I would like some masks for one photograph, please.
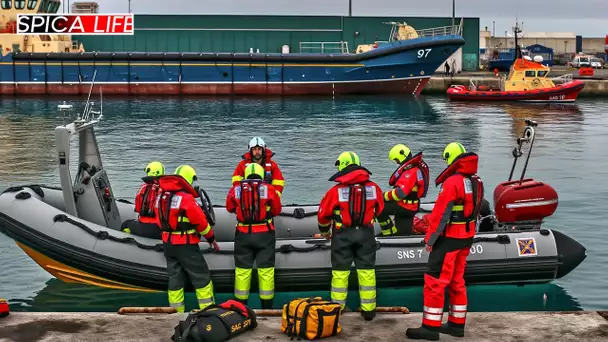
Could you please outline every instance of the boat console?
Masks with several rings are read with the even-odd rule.
[[[103,116],[103,104],[101,88],[100,92],[101,106],[99,112],[93,110],[93,103],[90,101],[96,75],[95,72],[84,111],[71,123],[56,127],[55,134],[58,157],[60,181],[64,199],[66,212],[81,219],[114,229],[119,230],[122,223],[116,202],[108,176],[103,166],[95,133],[94,126],[99,123]],[[78,134],[78,165],[76,174],[73,180],[70,170],[71,158],[70,144],[71,138]],[[58,108],[65,112],[71,110],[72,106],[64,104]]]

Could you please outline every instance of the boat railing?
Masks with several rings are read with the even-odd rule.
[[[341,41],[337,42],[299,42],[300,53],[342,53],[349,54],[348,42],[346,41]]]
[[[556,84],[563,84],[568,83],[573,81],[573,75],[571,74],[565,74],[560,76],[552,78],[552,81]]]

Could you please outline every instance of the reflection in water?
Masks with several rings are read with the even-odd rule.
[[[577,104],[557,104],[504,104],[501,106],[505,113],[512,117],[513,121],[513,134],[519,137],[523,132],[526,126],[524,120],[529,119],[536,121],[541,127],[551,125],[569,124],[569,130],[576,134],[578,130],[572,130],[573,126],[578,126],[580,132],[580,125],[584,120],[583,112],[580,109]],[[542,139],[542,128],[537,131],[537,137]]]
[[[12,311],[37,311],[74,312],[82,311],[105,312],[113,312],[122,307],[133,306],[167,306],[166,292],[148,293],[114,290],[85,285],[64,283],[56,279],[47,280],[46,286],[31,299],[14,299],[10,301]],[[583,310],[580,305],[564,288],[554,284],[532,285],[522,287],[512,286],[468,286],[469,311],[577,311]],[[382,289],[378,291],[377,299],[379,306],[405,306],[415,312],[421,312],[423,304],[421,287],[401,289]],[[274,308],[280,308],[291,299],[300,297],[321,296],[329,299],[329,291],[316,291],[314,292],[277,293],[274,304]],[[359,299],[357,291],[350,291],[348,297],[348,307],[353,308],[358,307]],[[257,294],[252,294],[249,303],[253,308],[260,308],[260,303]],[[191,307],[197,301],[193,293],[188,293],[185,300]],[[216,294],[216,301],[220,302],[230,299],[231,294]]]

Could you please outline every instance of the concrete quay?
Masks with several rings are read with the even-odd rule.
[[[501,85],[498,77],[491,76],[486,73],[470,73],[468,74],[463,74],[452,77],[437,75],[433,75],[422,91],[422,94],[445,94],[448,88],[453,85],[469,85],[471,80],[473,80],[477,86],[483,85],[485,86],[498,88]],[[585,85],[578,97],[608,97],[608,77],[604,79],[600,79],[598,75],[593,78],[583,77],[574,77],[574,79],[581,80],[585,83]]]
[[[186,314],[133,314],[121,315],[114,313],[69,313],[53,312],[33,313],[12,312],[9,316],[0,320],[0,341],[6,342],[27,341],[157,341],[170,341],[175,327],[179,321],[185,318]],[[608,340],[608,312],[579,311],[574,312],[473,312],[468,314],[468,321],[464,339],[441,334],[440,341],[595,341]],[[421,322],[421,313],[379,313],[374,321],[366,323],[358,313],[350,312],[342,316],[341,323],[343,330],[341,334],[335,337],[323,339],[329,341],[350,341],[354,342],[374,340],[379,341],[407,341],[404,330],[408,327],[418,327]],[[258,329],[246,333],[232,340],[236,342],[277,341],[289,341],[289,337],[280,332],[281,317],[258,317]]]

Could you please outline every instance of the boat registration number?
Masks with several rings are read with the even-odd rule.
[[[418,249],[402,250],[397,251],[397,259],[401,260],[408,259],[417,259],[422,258],[423,254],[427,251],[423,248],[422,249]],[[470,254],[482,254],[484,251],[483,246],[479,244],[471,246],[470,250]]]
[[[549,100],[564,100],[566,96],[564,95],[566,94],[562,94],[558,95],[554,95],[549,97]]]

